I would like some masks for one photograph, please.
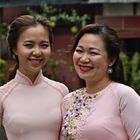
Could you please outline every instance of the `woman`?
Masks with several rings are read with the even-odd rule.
[[[42,73],[42,69],[50,57],[53,40],[52,32],[48,21],[43,17],[35,17],[28,15],[24,15],[17,18],[11,23],[8,34],[7,38],[10,49],[13,54],[14,54],[17,61],[16,70],[16,74],[14,78],[0,88],[0,124],[4,126],[8,140],[59,140],[59,133],[61,125],[61,101],[64,95],[68,93],[68,90],[66,86],[58,82],[53,81],[45,77]]]
[[[65,96],[63,102],[62,106],[63,112],[63,124],[62,131],[61,140],[140,140],[140,98],[136,92],[132,88],[127,86],[123,84],[123,73],[120,57],[119,59],[120,47],[120,42],[118,37],[115,31],[109,27],[104,25],[96,24],[91,24],[82,28],[76,37],[73,46],[73,60],[75,69],[80,78],[85,81],[86,87],[77,90]]]

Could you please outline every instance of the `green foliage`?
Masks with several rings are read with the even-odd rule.
[[[78,32],[79,28],[80,28],[86,24],[90,19],[90,17],[86,14],[85,14],[81,16],[79,15],[75,9],[72,9],[70,13],[69,13],[65,11],[54,7],[50,5],[45,4],[47,3],[42,3],[41,6],[41,13],[38,13],[34,11],[29,8],[27,8],[27,10],[30,14],[35,15],[41,15],[47,17],[47,18],[50,22],[50,24],[52,27],[56,27],[57,25],[61,23],[62,24],[70,25],[70,32],[74,33]]]
[[[3,85],[4,83],[4,74],[6,70],[8,65],[7,62],[7,61],[0,59],[0,85]]]
[[[120,52],[120,57],[122,61],[124,70],[124,78],[126,82],[127,80],[127,84],[128,83],[131,73],[130,68],[131,70],[131,66],[129,58],[130,59],[128,56],[127,54],[126,56],[126,54],[122,52],[121,54]]]
[[[65,64],[65,61],[61,60],[57,60],[52,59],[48,60],[47,65],[48,67],[43,69],[43,74],[48,77],[52,79],[53,80],[58,80],[59,75],[58,77],[57,72],[57,71],[59,68],[61,64]],[[48,71],[47,71],[50,67],[51,74],[48,74]]]
[[[138,93],[139,95],[140,93],[140,54],[137,52],[136,52],[131,56],[133,57],[130,57],[126,54],[122,52],[120,56],[121,57],[124,69],[124,75],[125,81],[127,84],[128,85],[135,89]]]
[[[0,140],[7,140],[5,132],[3,127],[1,128],[0,129]]]
[[[71,73],[75,72],[74,66],[70,66],[69,69],[70,74]]]
[[[5,38],[7,30],[7,24],[5,23],[0,22],[0,38]]]
[[[132,71],[131,76],[131,82],[132,80],[131,85],[133,87],[140,93],[140,54],[139,53],[135,53],[132,58],[131,63],[131,73]]]

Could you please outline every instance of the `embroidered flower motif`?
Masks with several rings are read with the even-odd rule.
[[[89,95],[85,94],[85,88],[83,88],[78,90],[77,90],[74,92],[73,93],[70,97],[72,102],[66,106],[66,110],[67,112],[65,116],[64,115],[63,125],[62,129],[65,140],[75,140],[75,136],[77,132],[77,127],[78,129],[77,125],[79,122],[83,125],[85,124],[86,120],[91,113],[92,113],[94,109],[92,105],[93,101],[99,94],[97,93],[98,94]]]

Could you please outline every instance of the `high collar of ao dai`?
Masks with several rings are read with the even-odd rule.
[[[15,76],[15,80],[16,80],[20,83],[28,85],[36,85],[40,83],[43,79],[43,76],[42,71],[40,71],[36,78],[34,82],[33,82],[25,75],[18,70],[17,71]]]

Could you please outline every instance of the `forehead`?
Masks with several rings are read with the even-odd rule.
[[[102,37],[100,35],[90,34],[92,33],[87,33],[83,35],[80,39],[78,43],[78,46],[81,46],[85,48],[93,48],[91,47],[96,48],[105,49],[105,44]]]
[[[26,32],[33,31],[35,30],[36,31],[42,30],[40,31],[48,32],[48,29],[43,26],[44,25],[38,24],[37,25],[27,26],[26,28],[26,26],[22,28],[21,29],[21,33],[25,32],[28,31]]]
[[[47,30],[41,25],[39,24],[40,25],[32,26],[31,26],[22,31],[19,38],[24,37],[30,37],[28,36],[33,37],[38,36],[42,36],[46,37],[47,36],[48,38],[48,34],[49,34]]]

